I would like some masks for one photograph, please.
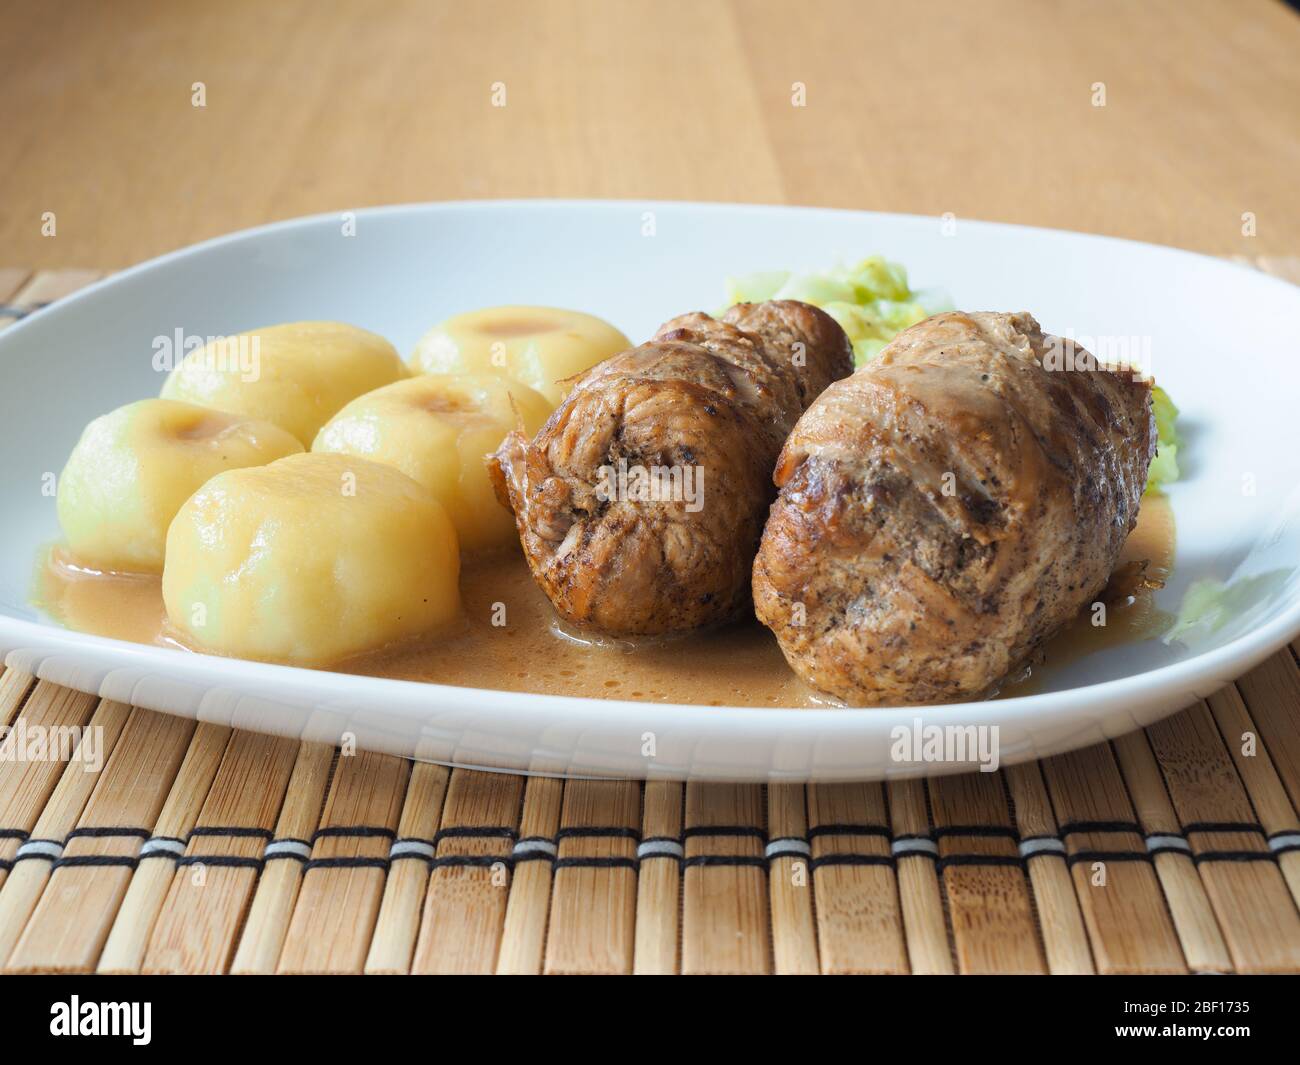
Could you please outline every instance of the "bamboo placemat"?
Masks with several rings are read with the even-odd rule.
[[[104,745],[103,771],[89,774],[78,761],[0,762],[0,968],[8,972],[961,973],[1300,972],[1300,644],[1299,640],[1221,692],[1156,725],[1107,744],[1000,771],[884,784],[782,785],[554,780],[461,770],[263,736],[135,708],[43,682],[10,667],[0,674],[0,724],[99,725]],[[95,279],[93,272],[0,270],[0,326]],[[1300,283],[1300,259],[1255,264]]]

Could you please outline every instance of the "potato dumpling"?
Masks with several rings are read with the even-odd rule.
[[[169,621],[197,646],[225,655],[306,665],[326,665],[357,653],[440,627],[458,616],[459,555],[455,531],[443,508],[424,487],[392,467],[350,456],[306,453],[294,455],[263,467],[231,471],[214,477],[186,502],[169,528],[162,588]]]
[[[488,475],[487,458],[520,420],[531,437],[545,422],[550,410],[547,400],[529,387],[508,379],[485,374],[423,375],[386,386],[351,401],[321,430],[312,446],[312,452],[350,454],[393,465],[429,489],[450,515],[463,551],[484,551],[518,543],[512,515],[497,500]]]
[[[308,448],[321,426],[349,401],[359,395],[407,376],[407,371],[394,347],[384,338],[354,326],[336,322],[308,321],[271,326],[219,339],[190,354],[171,372],[160,391],[163,398],[183,400],[271,421],[294,434]]]
[[[418,343],[409,363],[416,373],[486,373],[512,377],[544,395],[555,408],[570,391],[566,381],[632,345],[622,333],[604,320],[578,311],[538,306],[501,306],[451,316],[425,334]]]
[[[185,501],[211,477],[226,470],[262,465],[304,449],[295,437],[274,424],[167,399],[148,399],[130,403],[92,421],[85,429],[57,482],[57,512],[69,547],[77,560],[97,569],[151,573],[162,572],[167,528]]]

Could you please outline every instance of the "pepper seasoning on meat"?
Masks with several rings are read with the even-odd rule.
[[[852,372],[852,349],[841,327],[820,309],[793,300],[733,306],[720,321],[700,312],[683,315],[666,322],[651,341],[612,357],[583,375],[533,441],[517,431],[507,436],[489,464],[499,499],[514,512],[524,552],[536,580],[564,620],[614,637],[683,633],[732,620],[750,603],[750,569],[774,491],[771,474],[781,445],[805,408],[829,384]],[[651,498],[623,491],[629,480],[677,489]]]
[[[1047,335],[1027,313],[951,312],[932,317],[900,333],[869,365],[827,388],[802,416],[783,448],[774,476],[781,495],[771,508],[752,576],[758,619],[774,631],[792,668],[813,687],[855,705],[925,704],[985,696],[1085,607],[1105,586],[1136,517],[1157,441],[1149,381],[1099,366],[1085,351],[1058,360],[1064,341]]]

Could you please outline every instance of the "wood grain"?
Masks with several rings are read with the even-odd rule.
[[[685,867],[683,879],[682,946],[681,971],[686,974],[724,974],[757,975],[771,973],[766,863],[763,859],[764,815],[760,785],[717,783],[687,783],[685,810]]]
[[[634,859],[641,818],[641,784],[636,781],[572,780],[565,786],[560,831],[567,834],[560,839],[547,938],[544,971],[549,974],[620,974],[632,972],[635,931],[637,881]],[[573,861],[593,861],[592,865],[564,865]],[[572,834],[596,831],[601,835]]]
[[[496,971],[500,974],[535,974],[541,972],[547,935],[553,876],[553,864],[545,859],[518,863],[514,869],[504,924],[501,948]],[[529,777],[526,784],[519,835],[521,839],[534,838],[552,841],[559,829],[565,782],[557,778]]]
[[[679,862],[673,858],[660,857],[642,861],[638,874],[637,920],[634,971],[640,975],[669,975],[679,972],[680,946],[680,913],[682,870]],[[684,812],[684,789],[682,784],[669,781],[647,781],[644,787],[642,838],[676,840],[682,835]]]
[[[802,856],[773,857],[769,863],[769,903],[771,918],[774,973],[778,975],[810,975],[819,972],[819,962],[810,859]],[[772,783],[767,786],[769,839],[774,842],[783,839],[805,840],[807,834],[807,806],[805,785]]]
[[[1230,957],[1206,890],[1190,854],[1168,851],[1155,855],[1154,865],[1172,921],[1189,967],[1196,972],[1223,972],[1231,967]],[[1138,731],[1114,740],[1114,752],[1143,831],[1149,835],[1179,834],[1181,826],[1163,779],[1160,766],[1145,733]]]
[[[16,863],[0,891],[0,959],[8,958],[50,879],[53,862],[43,860],[30,860]],[[76,827],[78,819],[99,781],[98,773],[88,772],[84,763],[74,760],[66,765],[49,800],[45,805],[31,833],[32,838],[38,840],[61,841]],[[103,745],[101,756],[108,760],[131,712],[130,706],[108,700],[101,700],[89,723],[89,728],[98,729]]]
[[[429,876],[429,863],[414,857],[391,862],[385,892],[365,968],[367,973],[406,973],[409,969],[419,927],[422,907]],[[431,848],[437,830],[450,777],[450,769],[427,763],[415,763],[412,768],[398,831],[398,839],[423,842]]]
[[[255,868],[202,863],[176,867],[164,904],[153,927],[143,963],[143,971],[158,973],[222,973],[229,967],[259,874]],[[292,772],[299,744],[286,739],[236,731],[231,737],[198,819],[198,826],[206,828],[253,830],[269,835],[276,822]],[[250,835],[200,835],[189,840],[186,858],[211,858],[260,859],[266,839]]]
[[[48,729],[81,728],[91,716],[97,704],[96,697],[40,681],[27,693],[32,678],[13,670],[13,684],[0,685],[0,718],[5,715],[7,704],[13,704],[17,715],[9,720],[14,732],[5,733],[0,741],[0,763],[5,766],[0,778],[0,828],[30,833],[55,788],[66,762],[56,758],[28,760],[19,756],[19,725],[40,730]],[[17,852],[19,839],[0,837],[0,859],[9,863]],[[7,866],[0,866],[0,886],[8,875]]]
[[[928,784],[940,860],[950,862],[941,873],[947,897],[958,971],[963,974],[1000,973],[1043,973],[1047,971],[1042,944],[1035,925],[1027,875],[1017,862],[1018,852],[1013,837],[1007,799],[1000,774],[976,772],[932,779]]]
[[[900,904],[912,974],[952,975],[955,969],[942,890],[934,854],[912,853],[899,856],[896,863]],[[894,838],[911,837],[930,839],[931,830],[925,784],[922,780],[904,779],[891,782],[886,787]]]
[[[1065,837],[1070,858],[1096,854],[1115,854],[1115,858],[1093,857],[1073,863],[1071,870],[1099,973],[1186,972],[1186,962],[1162,892],[1162,883],[1147,860],[1147,847],[1140,830],[1161,831],[1150,823],[1137,824],[1133,805],[1110,747],[1101,744],[1041,761],[1045,781],[1064,832],[1071,826],[1112,824],[1128,826],[1126,831],[1072,831]],[[1163,855],[1159,859],[1185,860],[1179,856]],[[1149,794],[1156,789],[1148,787],[1134,790]]]
[[[1255,817],[1250,800],[1221,741],[1215,722],[1205,704],[1200,702],[1187,711],[1150,726],[1147,731],[1187,837],[1200,864],[1199,869],[1237,972],[1279,972],[1300,969],[1300,916],[1290,904],[1288,888],[1261,831],[1229,831],[1222,825],[1254,825]],[[1233,860],[1212,857],[1226,852],[1235,856]]]
[[[814,872],[817,932],[823,974],[899,974],[909,972],[896,877],[892,864],[875,864],[889,859],[888,822],[882,785],[878,783],[809,784],[808,789],[808,816]]]
[[[1235,685],[1229,685],[1207,700],[1227,749],[1246,789],[1263,831],[1270,837],[1277,835],[1300,835],[1300,819],[1290,802],[1267,749],[1250,742],[1256,734],[1256,728]],[[1278,862],[1293,898],[1300,904],[1300,851],[1288,851],[1278,855]]]
[[[1054,974],[1091,974],[1095,971],[1081,914],[1064,855],[1041,853],[1026,860],[1049,969]],[[1035,761],[1007,767],[1005,775],[1014,806],[1016,825],[1022,840],[1040,837],[1057,837],[1059,829],[1043,780],[1040,767]]]
[[[131,973],[140,971],[154,924],[165,903],[174,876],[175,862],[170,856],[161,855],[140,861],[99,960],[97,971],[108,973]],[[194,730],[183,761],[171,785],[154,829],[155,836],[184,840],[195,825],[221,764],[232,733],[230,728],[208,722],[199,722]]]
[[[439,859],[468,858],[478,864],[445,865],[431,870],[411,971],[418,973],[492,973],[496,965],[508,901],[510,837],[488,835],[450,836],[440,841],[435,855]],[[457,769],[451,775],[444,806],[441,830],[454,832],[480,828],[517,831],[524,783],[522,777]]]
[[[301,862],[293,859],[268,861],[264,866],[231,969],[236,974],[269,973],[274,971],[286,939],[304,874]],[[335,757],[335,750],[326,744],[302,742],[275,830],[275,840],[308,840],[320,824],[322,807]]]
[[[0,244],[9,262],[117,267],[224,232],[300,214],[423,200],[545,196],[691,199],[784,202],[995,219],[1120,235],[1224,254],[1286,254],[1300,249],[1293,183],[1300,161],[1300,19],[1275,0],[1062,0],[1056,3],[949,0],[811,0],[795,9],[785,0],[623,0],[501,0],[488,6],[439,0],[231,2],[211,5],[122,0],[113,4],[10,0],[0,5],[0,97],[10,102],[0,146]],[[1257,236],[1242,236],[1242,213],[1255,213]],[[192,106],[192,84],[205,84],[206,107]],[[56,235],[40,233],[44,212],[55,212]],[[1093,106],[1094,83],[1106,84],[1105,107]],[[794,106],[794,83],[805,86],[806,106]],[[497,82],[506,89],[505,107],[492,106]]]
[[[384,891],[387,869],[373,864],[337,864],[310,868],[305,873],[289,925],[277,971],[297,973],[348,973],[363,969]],[[412,762],[388,755],[357,752],[349,757],[340,757],[320,823],[322,834],[313,844],[311,857],[314,862],[386,862],[398,825]]]
[[[82,865],[55,868],[7,965],[11,971],[93,972],[132,878],[132,867]],[[175,777],[195,728],[193,720],[145,711],[132,712],[123,732],[124,741],[115,746],[79,819],[77,829],[103,832],[118,829],[152,831],[164,804],[167,783]],[[63,853],[63,861],[98,856],[135,860],[144,839],[130,834],[69,839]]]

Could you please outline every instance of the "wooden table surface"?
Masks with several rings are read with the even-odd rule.
[[[214,5],[141,0],[107,2],[0,2],[0,95],[7,111],[0,146],[0,243],[6,263],[115,268],[227,231],[296,215],[403,201],[536,196],[696,199],[812,204],[994,219],[1114,234],[1224,254],[1279,255],[1300,252],[1300,217],[1295,198],[1300,145],[1300,17],[1276,0],[941,0],[901,3],[688,0],[452,3],[339,0],[236,0]],[[203,82],[206,106],[193,106],[194,83]],[[41,234],[45,213],[54,213],[55,236]],[[1255,236],[1241,233],[1246,212],[1255,218]]]

